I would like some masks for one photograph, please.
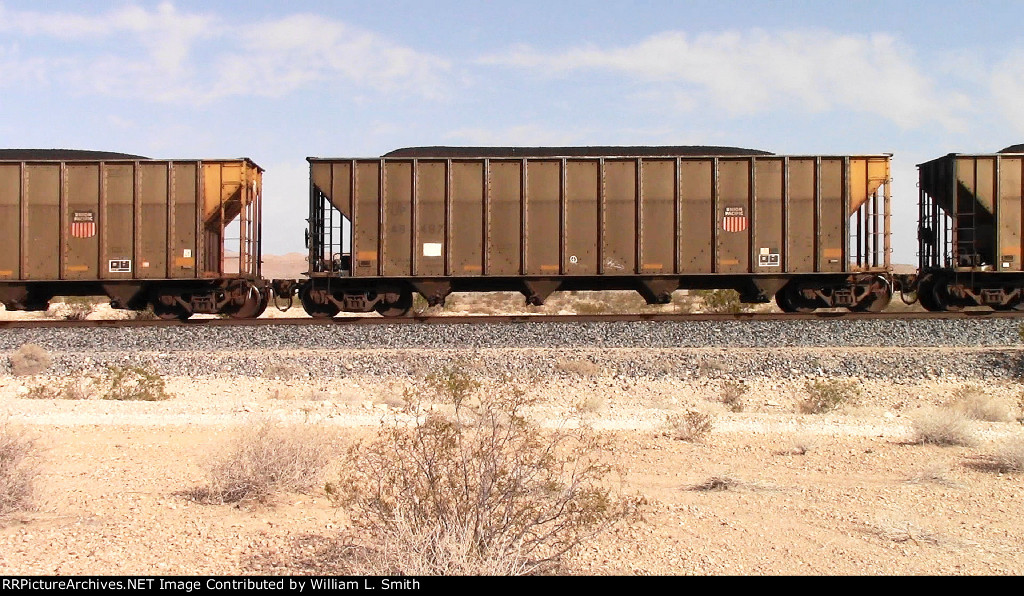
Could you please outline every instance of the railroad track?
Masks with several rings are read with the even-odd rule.
[[[797,320],[889,320],[990,318],[995,319],[1024,318],[1024,311],[965,310],[958,312],[899,312],[859,313],[840,311],[826,311],[811,313],[727,313],[705,314],[627,314],[587,315],[482,315],[383,317],[378,316],[321,318],[263,318],[259,319],[197,318],[185,320],[152,320],[130,319],[108,320],[14,320],[0,321],[0,329],[9,328],[169,327],[238,326],[295,326],[310,325],[333,326],[368,325],[403,325],[416,324],[431,325],[472,324],[641,322],[655,321],[674,322],[774,321]]]

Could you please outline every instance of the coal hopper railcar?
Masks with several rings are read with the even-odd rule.
[[[267,305],[269,289],[261,277],[260,256],[262,169],[249,159],[155,160],[130,155],[58,150],[5,150],[0,153],[0,300],[8,310],[44,310],[55,296],[107,296],[115,308],[151,309],[162,318],[186,318],[194,313],[214,313],[240,317],[258,316]],[[228,237],[229,224],[236,220],[237,237]]]
[[[1024,212],[1024,146],[1014,146],[995,154],[950,154],[918,165],[919,181],[919,264],[916,288],[920,304],[931,311],[960,310],[968,307],[987,306],[996,310],[1024,309]]]
[[[441,304],[451,292],[518,291],[532,304],[541,304],[552,292],[570,290],[636,290],[650,303],[666,303],[676,289],[735,289],[745,303],[777,300],[782,309],[790,312],[832,307],[876,311],[886,307],[892,294],[889,229],[890,155],[774,155],[752,150],[712,147],[625,147],[469,148],[424,147],[399,150],[378,158],[310,158],[309,278],[297,287],[304,308],[313,316],[332,316],[340,311],[378,312],[389,317],[407,313],[417,292],[432,305]]]

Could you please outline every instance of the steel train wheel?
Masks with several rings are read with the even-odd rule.
[[[258,318],[265,310],[269,302],[269,294],[265,291],[260,290],[250,282],[243,281],[233,285],[228,291],[241,293],[244,297],[241,305],[234,305],[226,312],[231,318],[240,319]]]
[[[963,310],[966,305],[950,294],[948,288],[948,280],[941,278],[936,278],[931,293],[940,310],[952,312],[958,312]]]
[[[374,310],[383,316],[388,318],[406,316],[413,305],[413,297],[412,292],[408,290],[403,290],[396,302],[386,302],[382,301],[377,303]]]
[[[332,318],[340,312],[337,306],[330,302],[319,302],[313,299],[313,292],[325,292],[322,290],[314,290],[311,285],[304,287],[300,294],[300,300],[304,309],[311,317],[318,318]]]
[[[892,296],[892,291],[887,281],[881,277],[877,277],[871,282],[869,294],[855,305],[850,308],[851,311],[858,312],[882,312],[890,303]]]
[[[190,317],[192,313],[177,302],[174,296],[170,295],[163,295],[151,303],[151,305],[154,315],[163,320],[186,320]]]
[[[933,312],[938,312],[944,310],[943,305],[937,301],[935,294],[935,281],[934,277],[930,275],[926,275],[918,282],[917,291],[918,301],[924,309]]]
[[[775,298],[777,304],[783,312],[792,313],[808,313],[813,312],[817,308],[815,304],[802,296],[800,291],[801,287],[793,282],[790,282],[777,292]]]

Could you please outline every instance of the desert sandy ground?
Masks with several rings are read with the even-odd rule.
[[[976,385],[983,394],[1006,405],[1009,415],[1001,422],[971,421],[971,447],[916,444],[913,420],[928,406],[949,405],[958,390],[978,380],[932,377],[898,383],[852,378],[861,393],[832,413],[798,414],[808,377],[747,378],[739,412],[721,403],[730,381],[696,372],[688,377],[627,378],[590,365],[575,365],[571,352],[556,375],[530,379],[529,392],[538,398],[530,419],[547,427],[590,425],[613,442],[615,462],[625,471],[623,493],[646,499],[641,516],[587,543],[566,558],[563,574],[815,574],[977,574],[1018,575],[1024,573],[1024,474],[995,470],[990,458],[1009,442],[1024,442],[1021,407],[1024,384],[1009,380]],[[25,430],[39,448],[36,508],[0,517],[0,575],[140,574],[208,575],[339,573],[335,549],[352,524],[345,510],[333,507],[320,487],[305,494],[281,493],[265,503],[212,505],[193,502],[185,493],[206,483],[208,467],[233,439],[264,419],[315,425],[340,456],[353,441],[374,436],[397,407],[396,396],[419,387],[417,377],[381,378],[356,374],[342,378],[267,378],[214,373],[202,378],[167,378],[171,399],[159,402],[115,402],[103,400],[30,399],[29,387],[66,382],[66,378],[0,376],[0,421]],[[692,409],[706,414],[713,423],[709,434],[691,442],[674,438],[669,419]],[[469,309],[473,312],[504,312],[515,296],[499,296]],[[464,312],[458,298],[446,312]],[[44,315],[1,313],[30,319]]]
[[[540,399],[530,418],[549,426],[589,424],[614,441],[616,462],[626,471],[624,492],[647,499],[642,516],[587,544],[567,558],[565,572],[582,574],[1024,574],[1024,523],[1024,475],[994,471],[985,460],[1005,440],[1022,435],[1019,422],[972,422],[973,447],[947,447],[913,444],[913,415],[922,405],[943,403],[963,383],[956,380],[931,380],[894,386],[877,381],[861,383],[862,395],[833,414],[797,414],[792,406],[804,387],[801,379],[764,379],[750,383],[741,412],[732,412],[719,402],[724,381],[709,379],[626,379],[606,376],[595,370],[581,370],[538,381],[531,389]],[[208,505],[191,501],[184,492],[205,483],[207,466],[231,438],[267,418],[316,425],[339,450],[357,438],[372,436],[393,407],[393,396],[417,382],[359,377],[299,380],[239,378],[169,379],[170,400],[155,403],[28,399],[23,388],[40,379],[0,376],[0,419],[27,429],[41,448],[37,510],[12,514],[0,520],[0,574],[276,574],[337,573],[336,559],[329,553],[350,524],[345,511],[331,506],[322,490],[279,495],[267,503]],[[708,413],[714,421],[711,433],[696,443],[673,439],[665,422],[672,413],[692,408]],[[1022,389],[1017,383],[1004,382],[985,391],[1012,404]]]

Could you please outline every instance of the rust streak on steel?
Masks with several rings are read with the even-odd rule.
[[[896,321],[913,319],[1016,318],[1024,317],[1024,312],[1013,311],[1001,312],[979,310],[955,312],[898,312],[862,313],[827,311],[810,313],[646,314],[578,315],[472,315],[450,316],[416,316],[389,318],[376,316],[323,318],[204,319],[176,320],[87,320],[81,321],[59,320],[16,320],[0,321],[0,328],[85,328],[108,327],[188,327],[225,326],[376,325],[409,324],[482,324],[539,323],[671,322],[694,322],[820,320],[832,319],[855,320],[891,320]]]

